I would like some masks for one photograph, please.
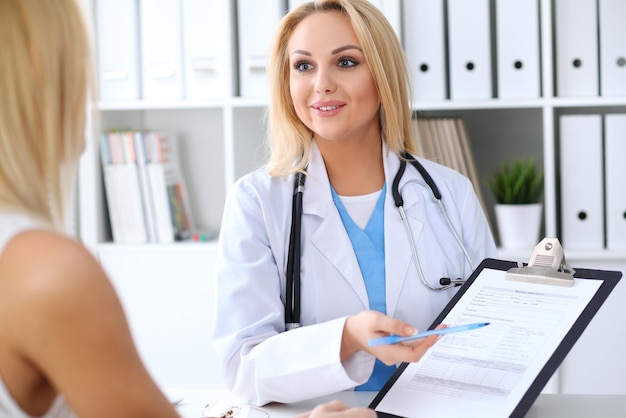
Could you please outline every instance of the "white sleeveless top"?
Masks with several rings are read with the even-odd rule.
[[[44,415],[34,417],[27,414],[19,407],[8,391],[0,375],[0,418],[71,418],[75,417],[71,410],[61,395],[57,396],[50,408]],[[14,236],[23,231],[31,229],[49,229],[48,227],[24,215],[11,213],[0,212],[0,255],[3,252],[6,246]]]

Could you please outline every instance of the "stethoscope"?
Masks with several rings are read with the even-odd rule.
[[[408,153],[402,152],[400,166],[392,183],[392,194],[394,201],[404,225],[410,245],[413,259],[417,273],[424,286],[433,291],[440,291],[463,285],[467,281],[461,278],[453,279],[444,277],[439,280],[440,286],[434,286],[425,279],[415,245],[413,234],[403,207],[403,199],[399,189],[399,183],[406,169],[407,161],[416,168],[430,189],[443,217],[470,265],[474,271],[475,265],[468,251],[449,218],[438,187],[428,172],[418,160]],[[295,174],[294,193],[292,203],[292,219],[288,252],[286,278],[285,328],[288,330],[300,327],[300,310],[301,300],[300,277],[300,252],[301,232],[302,202],[305,180],[305,173],[299,172]]]

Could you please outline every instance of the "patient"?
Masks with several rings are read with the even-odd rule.
[[[178,417],[177,412],[150,377],[135,348],[120,302],[100,265],[80,243],[65,234],[64,220],[71,209],[71,194],[75,184],[78,161],[84,147],[86,111],[93,80],[91,44],[79,0],[0,0],[0,417],[40,417],[49,418],[78,416],[91,417]],[[344,411],[345,407],[336,402],[312,410],[311,417],[333,417],[374,416],[364,408]]]
[[[84,149],[87,100],[93,81],[90,43],[79,0],[0,0],[0,168],[0,417],[64,417],[73,415],[91,417],[177,417],[177,412],[150,377],[135,348],[121,306],[112,286],[98,263],[80,243],[65,235],[64,215],[71,211],[70,198],[79,157]]]

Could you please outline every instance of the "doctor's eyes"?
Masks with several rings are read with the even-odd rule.
[[[312,69],[313,67],[311,64],[305,61],[299,61],[294,64],[294,69],[299,72],[306,72]]]
[[[336,66],[342,69],[350,69],[359,65],[359,61],[353,58],[345,57],[337,59]],[[302,73],[308,72],[314,69],[315,67],[311,62],[304,60],[299,60],[294,63],[293,67],[295,71]]]
[[[342,58],[338,61],[337,65],[340,67],[347,68],[351,68],[356,66],[360,63],[356,60],[351,58]]]

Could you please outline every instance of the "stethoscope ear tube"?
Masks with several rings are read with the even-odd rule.
[[[434,197],[436,201],[441,201],[442,196],[437,186],[432,178],[426,169],[412,155],[406,152],[402,152],[401,155],[404,158],[414,166],[420,174],[431,190]],[[394,180],[394,187],[397,192],[396,179],[398,184],[400,179],[397,174]],[[405,165],[404,161],[402,161],[402,165]],[[401,167],[403,172],[405,170]],[[398,206],[396,199],[396,206]],[[395,194],[394,197],[395,200]]]
[[[399,188],[399,183],[403,175],[406,168],[406,163],[405,159],[400,161],[400,166],[393,180],[392,185],[392,194],[394,201],[396,207],[403,207],[403,199],[400,193]]]

